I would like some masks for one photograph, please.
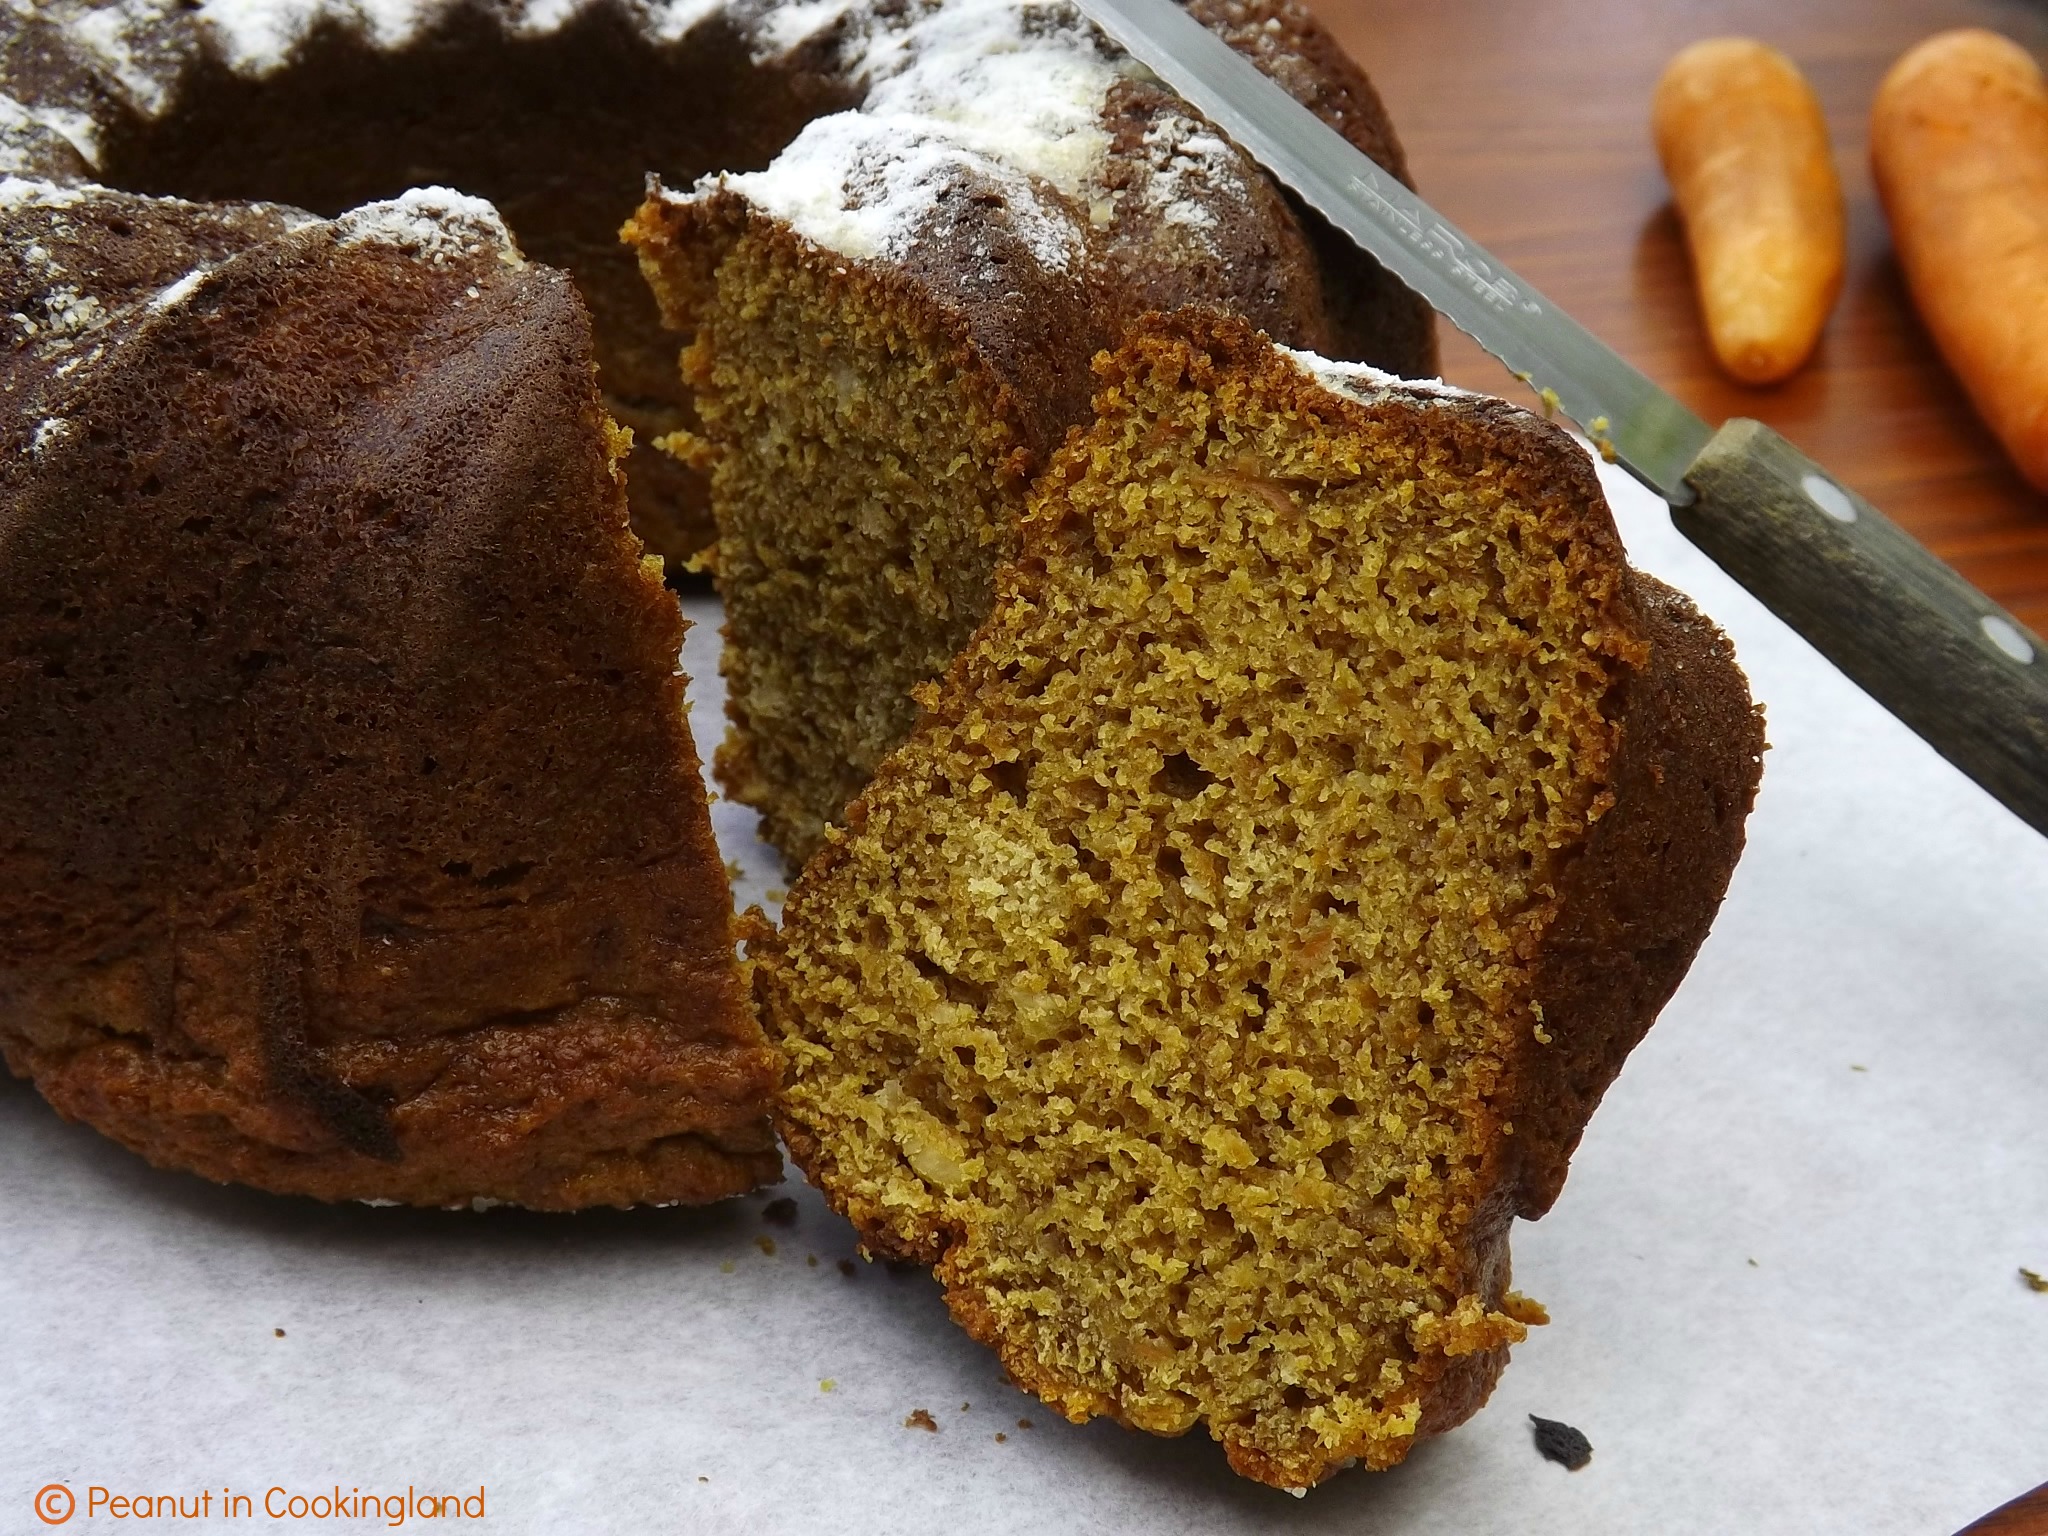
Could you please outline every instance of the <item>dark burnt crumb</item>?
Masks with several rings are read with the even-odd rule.
[[[852,1259],[843,1258],[837,1261],[836,1267],[843,1276],[850,1278],[856,1277],[857,1272],[856,1265]]]
[[[2038,1293],[2048,1293],[2048,1277],[2023,1266],[2019,1269],[2019,1276],[2029,1289]]]
[[[1562,1465],[1574,1473],[1586,1466],[1592,1458],[1592,1447],[1584,1434],[1575,1428],[1561,1422],[1530,1415],[1536,1448],[1545,1459]]]
[[[1008,1438],[1006,1433],[998,1431],[994,1436],[995,1443],[1006,1443]]]
[[[1028,1418],[1019,1418],[1017,1421],[1017,1427],[1021,1430],[1031,1430],[1034,1426],[1033,1421]]]
[[[286,1333],[284,1329],[280,1328],[274,1328],[273,1333],[276,1338],[282,1338],[286,1337]],[[2048,1287],[2042,1287],[2037,1284],[2037,1288],[2048,1288]],[[2038,1280],[2038,1277],[2029,1277],[2033,1279]],[[2023,1275],[2028,1272],[2022,1271]]]
[[[769,1202],[763,1209],[761,1213],[763,1220],[775,1225],[788,1227],[796,1225],[798,1215],[798,1207],[796,1201],[789,1197],[782,1197]]]
[[[696,1480],[701,1483],[709,1483],[709,1476],[699,1475]]]
[[[765,1255],[772,1256],[777,1252],[776,1245],[774,1238],[762,1235],[755,1238],[756,1244]]]
[[[971,1402],[963,1401],[960,1411],[965,1412],[970,1410],[971,1406]]]
[[[904,1422],[904,1427],[921,1429],[933,1433],[939,1433],[939,1425],[927,1408],[919,1408],[912,1412]]]

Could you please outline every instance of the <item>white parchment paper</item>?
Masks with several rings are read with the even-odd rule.
[[[1552,1309],[1480,1416],[1391,1474],[1348,1473],[1300,1500],[1235,1480],[1206,1435],[1165,1442],[1103,1424],[1072,1428],[1005,1384],[990,1358],[951,1326],[930,1279],[854,1262],[850,1231],[799,1184],[794,1228],[763,1223],[767,1194],[708,1210],[545,1216],[322,1207],[157,1172],[87,1130],[61,1123],[25,1084],[0,1083],[0,1532],[42,1532],[30,1502],[44,1484],[66,1482],[80,1503],[64,1530],[384,1530],[387,1519],[89,1517],[88,1494],[321,1493],[486,1490],[485,1518],[407,1523],[533,1533],[1345,1532],[1485,1533],[1945,1533],[2048,1477],[2048,1298],[2021,1283],[2021,1265],[2048,1273],[2048,842],[2028,831],[1858,692],[1678,538],[1654,499],[1611,472],[1607,486],[1637,562],[1689,591],[1734,635],[1774,741],[1745,861],[1700,961],[1595,1118],[1555,1212],[1515,1232],[1516,1283]],[[714,605],[701,601],[688,654],[700,743],[720,734]],[[717,806],[718,830],[752,900],[783,880],[740,807]],[[1592,1465],[1573,1475],[1535,1455],[1527,1414],[1572,1422],[1596,1447]],[[922,1407],[939,1432],[904,1425]]]

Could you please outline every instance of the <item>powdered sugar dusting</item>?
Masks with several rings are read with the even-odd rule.
[[[1069,4],[1011,0],[924,0],[901,22],[873,21],[851,75],[870,87],[861,109],[814,120],[766,171],[706,179],[697,196],[717,186],[735,190],[819,245],[859,259],[899,255],[935,206],[938,194],[968,175],[995,185],[1006,194],[1012,223],[1046,266],[1064,270],[1079,251],[1081,234],[1071,211],[1048,206],[1033,182],[1045,183],[1067,201],[1086,209],[1110,148],[1100,113],[1121,68]],[[840,0],[815,0],[762,27],[763,44],[789,48],[846,14]]]
[[[543,34],[557,30],[587,7],[588,0],[530,0],[513,15],[511,23],[514,30],[526,35]]]
[[[316,24],[328,19],[364,33],[381,48],[403,47],[449,7],[446,0],[206,0],[198,9],[199,18],[224,61],[240,73],[262,75],[281,67]]]
[[[1158,205],[1164,222],[1205,233],[1215,230],[1218,220],[1210,203],[1218,192],[1233,192],[1243,197],[1242,163],[1235,149],[1205,125],[1177,111],[1164,114],[1146,134],[1144,144],[1155,165],[1148,196]],[[1197,196],[1198,191],[1210,193],[1209,201]]]
[[[7,317],[18,329],[22,340],[37,340],[67,345],[75,339],[104,325],[113,316],[96,295],[81,292],[74,284],[54,284],[35,295],[24,309],[12,313]]]
[[[54,417],[40,421],[32,438],[29,450],[31,456],[40,456],[54,443],[60,440],[72,430],[72,423],[66,418]]]
[[[143,40],[149,29],[164,22],[167,8],[160,0],[121,0],[115,4],[86,8],[69,6],[71,13],[65,20],[66,34],[99,58],[118,87],[144,116],[158,116],[167,104],[169,91],[160,73],[147,65]]]
[[[923,126],[850,113],[814,122],[766,172],[715,179],[735,189],[821,247],[859,259],[894,259],[905,254],[942,194],[969,176],[1006,198],[1011,226],[1041,263],[1051,270],[1066,270],[1079,251],[1078,237],[1070,219],[1048,211],[1030,181],[1009,167],[970,152]]]
[[[1399,395],[1431,397],[1441,399],[1477,399],[1485,396],[1446,383],[1440,379],[1412,380],[1390,374],[1364,363],[1329,360],[1311,352],[1276,346],[1277,350],[1322,387],[1360,403],[1371,404]]]
[[[197,291],[211,271],[211,267],[200,267],[162,289],[149,300],[148,307],[152,312],[164,312],[182,303]]]
[[[393,200],[364,205],[333,220],[338,245],[345,247],[370,244],[394,247],[438,266],[490,250],[517,263],[518,249],[495,207],[490,202],[441,187],[416,188]]]
[[[85,194],[77,188],[62,186],[47,180],[9,175],[0,179],[0,210],[29,205],[68,207],[81,202]]]
[[[326,22],[360,34],[377,47],[397,50],[413,42],[452,10],[458,0],[197,0],[196,5],[181,0],[55,0],[42,11],[59,22],[74,41],[98,58],[133,104],[147,116],[159,116],[169,103],[170,87],[185,59],[175,40],[184,27],[195,25],[208,50],[238,74],[261,77],[286,66],[314,29]],[[625,0],[647,35],[660,43],[676,42],[708,17],[726,8],[730,0]],[[508,29],[523,36],[554,32],[594,6],[600,0],[504,0],[500,8]],[[156,58],[146,40],[152,34],[172,41],[169,51]],[[13,8],[34,11],[17,0],[8,0]]]
[[[644,25],[656,40],[665,43],[678,41],[706,19],[726,9],[724,0],[643,0]]]
[[[806,41],[841,21],[851,9],[852,0],[797,0],[797,2],[778,5],[767,11],[760,19],[754,53],[758,56],[775,56],[789,53]]]
[[[38,123],[54,132],[71,144],[88,164],[97,167],[100,157],[98,125],[86,112],[60,107],[40,107],[29,114]]]
[[[921,14],[909,27],[882,33],[868,47],[863,69],[875,83],[864,106],[870,116],[928,122],[967,149],[1049,182],[1068,198],[1078,199],[1103,166],[1109,143],[1100,121],[1104,100],[1119,74],[1114,56],[1102,52],[1092,28],[1067,4],[1018,4],[1013,0],[951,0]]]
[[[9,96],[0,93],[0,156],[16,168],[29,163],[30,139],[39,133],[51,133],[66,141],[89,164],[96,164],[98,157],[98,124],[84,111],[57,106],[26,106]]]

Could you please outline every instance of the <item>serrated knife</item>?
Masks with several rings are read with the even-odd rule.
[[[1270,173],[1582,427],[1593,441],[1668,503],[1680,531],[1871,695],[2035,830],[2048,836],[2048,645],[1908,534],[1763,423],[1737,417],[1715,431],[1334,131],[1171,0],[1076,0],[1084,15],[1175,89]]]

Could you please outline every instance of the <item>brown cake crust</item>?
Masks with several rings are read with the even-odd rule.
[[[436,1205],[487,1199],[545,1208],[719,1199],[776,1177],[780,1162],[763,1114],[777,1074],[736,978],[728,891],[685,718],[680,613],[628,529],[614,433],[598,401],[583,307],[565,277],[431,220],[412,249],[404,232],[271,209],[208,208],[80,190],[0,212],[6,306],[37,327],[0,365],[21,412],[0,468],[0,656],[0,930],[0,1047],[55,1105],[161,1164],[283,1192]],[[65,310],[48,309],[49,267],[71,275]]]
[[[1528,1003],[1510,1005],[1499,1034],[1500,1071],[1486,1095],[1461,1111],[1483,1132],[1484,1153],[1454,1212],[1456,1260],[1436,1283],[1459,1302],[1409,1363],[1402,1393],[1417,1415],[1405,1438],[1365,1440],[1350,1450],[1377,1467],[1397,1462],[1415,1440],[1456,1427],[1486,1401],[1522,1324],[1543,1321],[1542,1309],[1510,1292],[1508,1233],[1513,1216],[1539,1217],[1556,1198],[1570,1156],[1596,1104],[1679,981],[1707,932],[1739,855],[1764,751],[1762,724],[1725,637],[1682,596],[1628,567],[1589,461],[1561,432],[1498,400],[1410,392],[1383,380],[1370,398],[1334,399],[1236,320],[1184,314],[1146,322],[1124,352],[1100,365],[1109,390],[1156,368],[1183,368],[1198,389],[1252,372],[1280,412],[1370,421],[1376,430],[1409,434],[1417,452],[1486,482],[1563,533],[1575,586],[1595,595],[1610,681],[1598,699],[1605,743],[1587,760],[1589,794],[1576,842],[1556,851],[1545,898],[1513,922]],[[926,793],[966,794],[937,743],[959,736],[993,758],[1021,740],[986,690],[995,688],[1000,624],[1050,593],[1050,567],[1075,560],[1054,503],[1041,503],[992,617],[926,702],[930,712],[875,777],[792,891],[781,933],[751,936],[763,1023],[794,1052],[812,1049],[837,1006],[803,994],[813,975],[836,975],[837,957],[803,971],[811,948],[847,943],[839,902],[872,818],[885,807],[891,836],[914,848],[918,834],[902,813]],[[790,1154],[877,1253],[934,1264],[957,1322],[999,1355],[1011,1377],[1075,1419],[1104,1414],[1144,1428],[1163,1428],[1044,1359],[995,1312],[969,1253],[975,1246],[950,1218],[877,1195],[848,1159],[847,1124],[824,1124],[801,1088],[801,1065],[777,1113]],[[1240,1426],[1212,1425],[1238,1473],[1279,1486],[1300,1486],[1333,1472],[1344,1452],[1277,1452]],[[884,963],[861,950],[860,978],[843,984],[886,1015],[893,1003],[861,990]],[[1078,429],[1062,459],[1077,477],[1098,443]]]

